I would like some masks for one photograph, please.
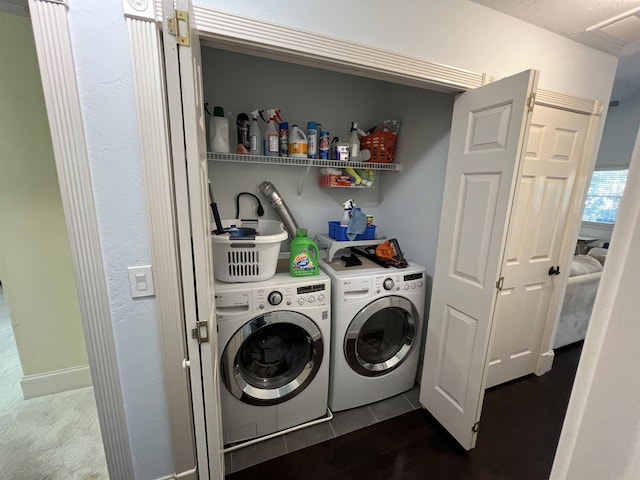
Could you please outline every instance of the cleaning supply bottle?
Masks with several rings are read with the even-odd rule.
[[[291,276],[298,277],[319,275],[319,263],[318,261],[319,253],[317,245],[307,237],[307,229],[302,228],[298,228],[296,232],[296,237],[290,242],[290,272]]]
[[[250,145],[249,134],[249,116],[245,113],[241,113],[237,115],[236,125],[237,129],[237,154],[249,154]]]
[[[266,143],[265,156],[279,156],[279,136],[278,123],[283,120],[280,117],[280,111],[277,109],[269,109],[267,112],[269,118],[265,136]]]
[[[307,157],[313,159],[318,158],[318,127],[317,123],[313,121],[309,121],[307,124],[307,134],[308,148]]]
[[[252,118],[249,129],[249,153],[253,155],[263,155],[263,151],[262,138],[260,130],[258,123],[259,110],[251,111]]]
[[[344,204],[344,208],[342,217],[340,222],[340,226],[348,227],[346,226],[348,226],[350,222],[352,209],[354,208],[355,204],[353,200],[354,199],[348,199]]]
[[[214,112],[212,120],[210,124],[212,128],[210,134],[212,151],[218,153],[230,153],[229,140],[229,123],[224,114],[224,108],[221,106],[214,106]]]
[[[349,144],[350,148],[350,153],[349,160],[354,161],[361,161],[360,152],[360,142],[358,134],[358,126],[357,122],[353,122],[351,127]]]
[[[289,157],[296,158],[307,158],[308,146],[307,142],[307,138],[304,132],[297,125],[293,125],[289,137]]]
[[[288,157],[289,131],[289,127],[288,122],[281,122],[279,125],[279,153],[281,157]]]

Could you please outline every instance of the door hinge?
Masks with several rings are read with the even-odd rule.
[[[502,275],[496,283],[496,287],[498,291],[501,291],[503,288],[504,281],[504,277]]]
[[[535,103],[536,95],[535,91],[533,94],[532,92],[528,98],[527,103],[528,111],[531,112],[533,111]]]
[[[167,29],[168,33],[176,37],[178,45],[190,46],[190,33],[188,12],[176,10],[173,17],[167,17]]]
[[[208,321],[201,321],[196,323],[196,327],[192,329],[192,338],[197,339],[199,344],[209,343],[209,336]]]
[[[471,429],[473,433],[478,433],[479,429],[479,422],[476,422],[472,427],[472,429]]]

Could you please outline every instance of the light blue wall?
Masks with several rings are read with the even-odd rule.
[[[630,161],[640,121],[640,94],[620,102],[618,106],[609,108],[597,160],[596,167],[619,166],[628,166]]]
[[[69,2],[69,19],[93,184],[110,305],[128,429],[136,478],[151,479],[165,476],[173,472],[172,454],[155,303],[153,298],[131,299],[126,267],[150,264],[150,250],[139,148],[128,37],[121,2],[112,0],[105,2]]]

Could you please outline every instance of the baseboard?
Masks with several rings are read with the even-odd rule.
[[[92,384],[89,366],[83,366],[64,369],[38,374],[24,376],[21,380],[21,386],[24,398],[27,399],[70,390],[91,386]]]
[[[551,370],[555,354],[552,349],[540,355],[535,373],[535,374],[539,376],[543,375]]]

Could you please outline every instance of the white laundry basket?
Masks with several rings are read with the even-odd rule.
[[[212,236],[214,275],[217,280],[230,283],[264,281],[275,275],[281,242],[288,238],[288,234],[285,230],[282,222],[274,220],[253,220],[249,221],[234,219],[232,220],[222,220],[222,226],[226,229],[236,226],[242,228],[248,227],[257,229],[256,235],[240,237],[227,233]]]

